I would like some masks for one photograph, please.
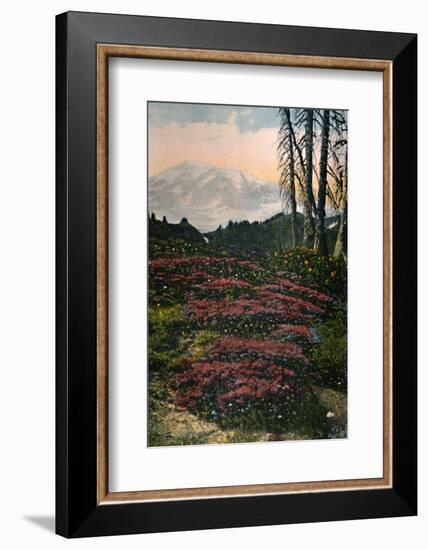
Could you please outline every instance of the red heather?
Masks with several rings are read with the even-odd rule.
[[[207,319],[215,317],[223,318],[236,317],[243,315],[249,316],[254,315],[272,315],[279,316],[286,321],[300,321],[312,318],[324,311],[321,308],[311,303],[301,299],[261,290],[258,294],[256,298],[251,299],[243,297],[232,302],[224,299],[216,300],[200,299],[189,302],[186,310],[188,315],[196,319]]]
[[[300,338],[305,339],[309,342],[313,342],[314,338],[310,328],[305,325],[281,324],[273,331],[272,330],[271,336],[286,336],[290,335],[292,336],[296,336]]]
[[[220,279],[215,279],[196,285],[199,289],[213,290],[225,288],[234,288],[232,287],[241,288],[247,288],[252,286],[248,282],[241,280],[230,278],[218,278]]]
[[[240,404],[257,399],[278,397],[282,398],[286,396],[291,387],[294,371],[274,365],[265,360],[247,360],[240,362],[201,362],[195,363],[184,372],[176,376],[176,381],[180,388],[176,395],[176,406],[193,409],[197,408],[203,398],[209,393],[215,402],[211,405],[223,411],[230,404]]]
[[[328,303],[334,299],[332,297],[324,293],[320,292],[316,290],[296,283],[288,279],[281,278],[276,280],[276,284],[270,285],[270,289],[282,292],[285,291],[306,295],[306,296],[319,301]]]
[[[238,353],[251,354],[257,354],[261,355],[265,358],[270,357],[286,357],[298,359],[308,362],[303,353],[303,348],[294,342],[280,342],[275,340],[263,339],[248,339],[229,336],[218,339],[209,349],[210,354],[214,356],[217,354],[222,355],[229,353],[240,354]]]

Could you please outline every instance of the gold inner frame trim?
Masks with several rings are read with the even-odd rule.
[[[392,485],[392,250],[392,62],[383,60],[368,60],[362,59],[212,50],[177,48],[97,44],[97,246],[97,450],[97,503],[102,506],[111,503],[230,497],[287,493],[386,488]],[[118,492],[109,492],[108,483],[108,61],[109,57],[120,57],[226,63],[351,70],[377,71],[383,73],[383,476],[379,478],[263,484],[233,486]]]

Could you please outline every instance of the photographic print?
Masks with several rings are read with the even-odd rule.
[[[148,447],[347,438],[347,214],[348,114],[346,110],[298,107],[200,104],[150,101],[147,105],[148,113],[148,366]]]

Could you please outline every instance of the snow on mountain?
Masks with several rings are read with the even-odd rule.
[[[149,213],[155,212],[157,219],[165,215],[170,223],[178,223],[184,216],[193,225],[201,231],[210,231],[215,229],[220,225],[225,225],[230,220],[236,221],[245,220],[252,222],[257,220],[261,221],[281,211],[281,203],[278,184],[273,182],[265,182],[238,170],[224,169],[200,162],[185,162],[162,171],[156,175],[149,178]]]

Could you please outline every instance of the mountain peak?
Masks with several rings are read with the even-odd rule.
[[[178,164],[169,167],[164,169],[156,175],[150,177],[160,177],[172,173],[179,172],[196,171],[200,172],[203,171],[207,171],[215,168],[214,166],[207,163],[196,161],[185,161]]]
[[[250,221],[263,220],[281,211],[281,203],[278,184],[270,182],[263,181],[240,170],[220,168],[210,164],[197,161],[186,161],[162,171],[158,174],[149,178],[149,210],[162,218],[164,214],[171,223],[178,223],[185,217],[189,223],[201,231],[211,231],[221,225],[226,225],[230,220],[237,221],[246,220]]]
[[[197,161],[189,160],[191,161],[184,161],[181,163],[177,165],[175,165],[175,168],[207,168],[212,169],[210,168],[215,168],[214,166],[208,163]]]

